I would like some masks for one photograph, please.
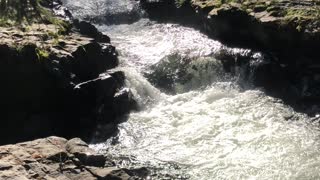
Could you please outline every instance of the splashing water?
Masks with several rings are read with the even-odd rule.
[[[206,180],[211,179],[320,179],[320,134],[317,122],[312,122],[303,114],[297,113],[291,108],[283,104],[280,100],[267,96],[261,90],[253,89],[239,88],[238,83],[244,83],[233,78],[215,78],[227,75],[212,68],[206,72],[207,76],[216,79],[205,84],[199,83],[200,88],[195,88],[185,92],[172,95],[165,94],[151,84],[143,75],[147,71],[152,73],[151,66],[163,61],[173,54],[178,54],[189,59],[195,59],[203,57],[211,57],[225,49],[232,54],[245,54],[252,53],[252,57],[260,57],[259,53],[253,54],[250,50],[229,48],[216,41],[210,39],[196,30],[175,24],[157,23],[145,19],[141,19],[130,25],[126,24],[107,26],[99,26],[98,28],[109,35],[118,49],[122,63],[120,69],[126,73],[127,79],[127,84],[132,90],[139,104],[144,107],[142,111],[131,113],[127,121],[119,125],[119,133],[117,139],[118,144],[113,144],[111,139],[105,143],[90,145],[100,151],[108,150],[110,153],[133,156],[143,165],[143,161],[156,165],[160,162],[176,163],[182,167],[181,173],[194,180],[202,179]]]
[[[142,17],[144,13],[142,11],[138,11],[139,5],[138,1],[132,0],[117,0],[119,1],[111,0],[94,0],[90,1],[86,0],[62,0],[65,5],[71,10],[73,15],[77,18],[85,20],[89,20],[95,22],[110,24],[129,23],[136,21]]]

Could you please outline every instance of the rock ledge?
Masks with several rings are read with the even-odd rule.
[[[51,180],[55,179],[64,180],[71,180],[75,179],[80,180],[113,179],[117,180],[136,179],[144,178],[135,173],[135,170],[124,169],[115,167],[115,164],[104,156],[95,152],[95,151],[89,148],[87,144],[78,138],[71,139],[69,141],[63,138],[51,136],[47,138],[11,145],[0,146],[0,180],[14,180],[37,179]],[[146,171],[144,175],[148,174]]]

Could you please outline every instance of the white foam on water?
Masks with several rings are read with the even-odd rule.
[[[128,121],[120,125],[119,144],[110,148],[115,151],[136,156],[140,161],[147,161],[158,160],[182,164],[188,167],[188,172],[192,179],[292,179],[309,179],[320,177],[319,129],[313,124],[308,123],[305,116],[297,113],[277,100],[265,95],[261,91],[251,90],[240,92],[233,90],[227,90],[211,87],[204,91],[194,91],[169,97],[159,102],[156,106],[138,113],[132,113]],[[297,119],[297,121],[285,121],[289,117]]]

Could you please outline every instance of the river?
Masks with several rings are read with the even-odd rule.
[[[197,30],[177,24],[165,23],[160,23],[149,20],[139,8],[136,1],[125,0],[85,1],[68,0],[67,5],[78,18],[86,18],[95,16],[116,17],[117,13],[123,17],[132,15],[131,11],[139,11],[137,20],[130,24],[108,21],[104,24],[97,25],[98,29],[110,36],[113,45],[117,47],[121,64],[119,69],[125,72],[127,78],[126,86],[130,88],[140,106],[140,111],[132,112],[126,121],[120,124],[118,136],[103,143],[94,144],[90,146],[100,151],[107,151],[119,156],[135,157],[123,163],[124,167],[146,166],[161,167],[163,174],[173,174],[166,179],[191,179],[195,180],[222,179],[320,179],[320,132],[316,122],[312,122],[306,115],[296,112],[280,100],[266,95],[263,90],[252,87],[250,81],[244,80],[240,67],[231,73],[224,72],[221,61],[215,56],[225,50],[231,54],[238,54],[250,58],[251,63],[259,63],[263,55],[247,49],[229,48],[217,41],[211,39]],[[163,164],[170,164],[169,168],[162,168]],[[97,2],[100,8],[96,12]],[[173,163],[179,167],[171,167]],[[163,79],[171,82],[163,82]]]

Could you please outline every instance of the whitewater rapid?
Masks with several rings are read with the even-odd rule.
[[[246,54],[248,50],[240,49],[229,49],[218,42],[210,39],[198,31],[175,24],[160,24],[143,19],[133,24],[108,27],[103,26],[99,28],[113,37],[113,42],[118,48],[123,63],[122,67],[128,78],[127,83],[140,102],[149,99],[154,100],[149,103],[141,102],[146,107],[143,111],[131,113],[127,121],[119,125],[118,144],[112,146],[110,142],[103,144],[94,145],[98,149],[105,149],[118,153],[135,156],[141,162],[155,161],[168,162],[174,162],[183,166],[190,179],[311,179],[320,177],[319,130],[316,123],[310,123],[307,116],[297,113],[291,108],[285,105],[279,100],[268,96],[258,89],[241,89],[233,78],[219,82],[213,82],[199,89],[175,95],[164,94],[149,83],[141,74],[166,57],[175,53],[190,57],[210,57],[224,49],[234,53]],[[204,73],[208,76],[225,76],[220,72],[209,71]]]
[[[250,86],[250,82],[245,82],[241,77],[241,70],[231,75],[222,71],[222,65],[215,55],[225,50],[231,54],[250,55],[251,61],[258,64],[262,54],[252,52],[246,49],[228,48],[219,42],[211,39],[196,30],[176,24],[154,22],[142,17],[140,20],[131,24],[105,25],[97,25],[98,29],[109,35],[113,44],[117,47],[121,64],[119,68],[126,73],[126,85],[130,88],[141,107],[140,111],[131,113],[126,122],[119,124],[119,134],[115,138],[107,140],[103,143],[90,145],[94,148],[102,152],[106,151],[117,156],[134,157],[135,163],[124,163],[123,167],[148,166],[156,166],[161,163],[175,163],[181,168],[175,169],[166,169],[166,173],[175,173],[180,174],[171,179],[192,179],[196,180],[221,179],[320,179],[320,134],[317,122],[312,122],[306,115],[296,112],[280,100],[266,95],[262,89],[257,89]],[[156,87],[145,75],[153,73],[160,62],[172,60],[167,58],[177,54],[182,58],[173,59],[174,63],[182,63],[181,60],[190,59],[199,61],[204,59],[205,66],[197,66],[193,64],[190,69],[191,80],[183,83],[177,80],[179,89],[185,89],[176,93],[170,94]],[[176,78],[180,77],[177,69]],[[119,6],[118,2],[111,6]]]

